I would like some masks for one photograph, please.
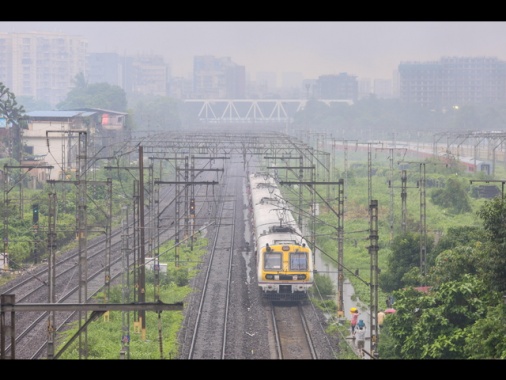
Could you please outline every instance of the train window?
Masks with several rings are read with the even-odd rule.
[[[265,263],[264,265],[265,269],[281,269],[282,260],[281,255],[280,253],[270,252],[272,253],[265,253]]]
[[[295,252],[290,254],[290,269],[293,270],[307,270],[307,257],[305,253],[301,252]]]

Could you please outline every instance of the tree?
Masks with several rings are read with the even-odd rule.
[[[465,342],[464,351],[468,359],[487,359],[491,358],[502,359],[506,359],[506,329],[506,325],[503,320],[506,314],[506,305],[500,302],[497,306],[488,308],[486,317],[481,319],[477,320],[475,324],[469,327]]]
[[[78,74],[74,80],[75,87],[68,93],[66,99],[57,105],[57,109],[61,110],[79,108],[99,108],[112,110],[120,112],[126,112],[127,108],[126,92],[120,87],[115,85],[111,85],[107,83],[96,83],[90,85],[86,83],[83,76]]]
[[[460,246],[464,246],[466,247],[472,245],[477,242],[483,242],[487,237],[483,228],[474,226],[460,226],[456,227],[449,227],[446,233],[440,239],[437,244],[434,248],[434,256],[436,256],[440,253],[448,249],[452,249]]]
[[[437,189],[433,190],[431,196],[432,202],[436,205],[443,207],[456,214],[458,214],[472,211],[469,199],[469,196],[464,184],[463,181],[453,178],[449,178],[446,183],[446,186],[442,189]]]
[[[21,130],[24,126],[22,119],[24,115],[25,111],[22,105],[18,106],[15,96],[4,84],[0,82],[0,115],[6,118],[7,124],[12,126],[8,139],[10,139],[5,144],[10,151],[9,155],[19,162],[21,158]]]
[[[471,274],[475,275],[479,273],[480,251],[479,245],[477,246],[461,246],[441,252],[435,259],[435,264],[429,268],[428,278],[430,284],[435,285],[442,284],[449,281],[460,281],[465,274]]]
[[[83,72],[81,72],[77,74],[73,80],[73,83],[77,89],[85,90],[88,86],[88,82],[87,82]]]
[[[483,228],[467,226],[449,228],[447,232],[439,241],[430,256],[430,265],[428,273],[428,282],[434,285],[442,283],[446,281],[460,280],[465,273],[476,274],[480,272],[484,242],[488,239]]]
[[[483,220],[484,228],[488,237],[488,240],[483,250],[482,260],[481,264],[483,270],[483,274],[489,282],[491,288],[501,292],[506,292],[506,205],[502,198],[494,198],[484,204],[477,214]]]
[[[324,297],[322,298],[328,297],[334,294],[335,294],[335,288],[333,283],[330,277],[321,275],[319,274],[315,274],[314,280],[316,284],[312,291],[317,292],[319,297]]]
[[[380,273],[380,285],[383,291],[389,293],[412,283],[413,273],[404,278],[404,276],[414,268],[420,268],[420,233],[407,232],[397,236],[392,240],[391,253],[388,259],[388,266],[387,271]],[[429,238],[426,247],[426,252],[430,252],[434,241]]]
[[[474,324],[486,316],[488,306],[497,302],[497,294],[491,294],[484,282],[476,276],[465,274],[460,281],[449,281],[426,293],[419,292],[413,288],[408,288],[395,292],[395,305],[396,313],[387,318],[389,338],[383,344],[388,345],[383,354],[381,339],[379,347],[380,356],[385,359],[393,358],[410,359],[466,359],[470,356],[465,348],[466,340],[472,339],[471,330]],[[392,357],[385,357],[388,353]]]
[[[18,97],[18,102],[23,105],[23,106],[26,111],[27,112],[45,110],[52,110],[52,107],[48,102],[40,100],[37,100],[32,97],[23,96],[19,96],[21,97]]]
[[[388,329],[383,330],[383,334],[388,334],[388,338],[380,340],[379,350],[381,358],[424,359],[506,359],[505,323],[506,307],[504,303],[506,254],[504,247],[506,236],[504,215],[506,210],[503,200],[498,197],[485,203],[477,214],[483,219],[483,229],[470,227],[461,227],[450,229],[434,251],[438,253],[427,277],[431,286],[430,290],[426,295],[410,287],[394,292],[396,313],[388,319]]]

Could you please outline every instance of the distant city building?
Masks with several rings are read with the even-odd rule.
[[[270,94],[276,93],[278,88],[277,83],[277,76],[275,72],[256,72],[256,88],[258,97],[264,98],[268,98]]]
[[[393,97],[395,98],[399,98],[400,94],[400,74],[398,70],[397,69],[393,71],[392,76],[392,85]]]
[[[118,53],[89,53],[88,58],[88,72],[87,79],[89,84],[100,83],[109,83],[107,84],[123,87],[123,59]]]
[[[169,95],[170,67],[164,61],[163,57],[158,55],[149,55],[121,56],[116,53],[90,53],[88,57],[88,74],[87,78],[89,83],[106,83],[119,86],[128,94],[146,94],[164,96]]]
[[[316,79],[305,80],[300,72],[283,72],[281,84],[277,83],[276,73],[270,72],[258,72],[254,81],[250,77],[246,82],[246,67],[233,62],[230,57],[215,57],[211,55],[194,56],[193,72],[187,78],[179,77],[172,78],[169,66],[159,54],[124,56],[114,53],[89,53],[87,40],[79,36],[50,32],[8,33],[0,32],[0,81],[17,97],[26,97],[55,106],[66,98],[68,92],[74,88],[77,75],[82,73],[88,83],[107,83],[120,86],[127,94],[144,94],[174,97],[180,99],[320,99],[355,101],[373,95],[379,99],[399,98],[403,102],[440,110],[465,105],[490,105],[506,103],[506,62],[493,57],[444,57],[438,61],[420,62],[401,62],[390,79],[359,78],[345,73],[320,76]]]
[[[236,98],[238,99],[245,98],[246,90],[246,80],[245,67],[235,64],[230,57],[226,57],[216,58],[210,55],[204,56],[194,56],[193,84],[193,97],[199,99],[213,99],[211,98],[221,99],[228,98],[232,99]]]
[[[169,82],[168,95],[171,97],[179,99],[186,99],[191,98],[192,93],[193,89],[193,85],[192,80],[187,78],[181,77],[171,77]]]
[[[280,92],[282,98],[294,99],[298,99],[303,98],[306,94],[305,89],[303,86],[304,77],[302,73],[298,72],[282,72],[282,81],[281,85]]]
[[[493,57],[445,57],[438,61],[422,62],[404,62],[399,65],[400,83],[400,99],[404,102],[439,110],[449,109],[456,106],[471,105],[492,105],[506,102],[506,62]]]
[[[126,93],[146,94],[162,96],[168,96],[169,67],[164,61],[163,57],[158,55],[137,55],[135,56],[129,56],[124,58],[124,75],[125,79],[123,87]]]
[[[372,96],[376,97],[378,99],[389,99],[395,97],[393,85],[393,81],[389,79],[382,79],[360,78],[358,81],[358,98],[361,99],[368,98]]]
[[[391,79],[374,79],[373,86],[373,91],[372,91],[378,99],[389,99],[394,97],[394,93],[393,82]]]
[[[74,86],[74,80],[77,74],[82,73],[86,74],[86,62],[88,42],[82,37],[50,32],[8,33],[0,32],[0,81],[6,86],[18,97],[23,96],[29,97],[46,102],[54,106],[65,99],[68,93]]]
[[[359,78],[358,81],[358,99],[362,99],[370,97],[373,93],[373,80],[370,78]]]
[[[324,99],[348,99],[354,102],[358,99],[358,82],[356,76],[349,75],[346,73],[341,73],[337,75],[323,75],[318,77],[317,82],[317,98]]]

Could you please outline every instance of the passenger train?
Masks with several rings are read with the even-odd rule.
[[[275,301],[298,301],[307,299],[309,289],[313,286],[314,278],[312,252],[293,216],[281,194],[277,181],[269,173],[254,173],[248,175],[249,181],[248,188],[250,213],[256,258],[258,284],[264,299]]]

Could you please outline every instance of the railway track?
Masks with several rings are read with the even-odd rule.
[[[314,346],[303,309],[300,304],[296,303],[279,304],[273,303],[269,308],[270,310],[274,339],[276,346],[277,359],[317,359],[316,350]]]
[[[79,303],[79,297],[86,293],[86,302],[97,303],[96,296],[100,293],[107,293],[108,286],[119,284],[125,269],[125,262],[130,262],[130,270],[135,264],[133,250],[129,250],[128,257],[125,261],[125,253],[122,248],[124,231],[120,228],[111,231],[110,242],[110,248],[107,247],[106,237],[102,236],[88,240],[86,254],[86,269],[87,277],[85,293],[79,283],[79,252],[77,248],[63,253],[55,260],[54,290],[56,303]],[[65,312],[61,311],[51,316],[49,311],[45,312],[17,312],[14,319],[15,331],[15,351],[13,352],[9,339],[5,349],[5,357],[16,359],[45,359],[50,335],[48,330],[50,325],[57,333],[63,331],[71,322],[82,318],[81,312]],[[0,294],[14,294],[16,304],[40,304],[49,303],[49,264],[41,264],[24,273],[9,283],[0,288]],[[181,194],[175,194],[175,187],[163,187],[159,199],[160,209],[164,212],[157,217],[161,219],[170,219],[166,215],[174,215],[175,198]],[[164,228],[158,230],[158,240],[160,244],[174,238],[174,228]],[[196,212],[196,217],[205,224],[204,218],[208,218],[207,202],[199,202],[200,207]],[[206,186],[195,186],[195,196],[205,199],[209,197]],[[129,224],[128,230],[130,234],[127,238],[132,245],[133,222]],[[146,224],[149,225],[153,215],[148,212],[146,216]],[[184,224],[184,214],[179,223]]]
[[[256,281],[256,264],[255,254],[251,249],[251,234],[248,230],[249,221],[247,209],[248,203],[245,190],[247,169],[245,163],[237,156],[230,156],[218,186],[213,187],[212,192],[204,185],[195,188],[195,197],[199,206],[195,219],[188,222],[195,230],[206,226],[206,236],[209,242],[209,251],[200,265],[200,272],[190,285],[196,290],[184,301],[185,319],[179,334],[181,359],[257,359],[290,358],[289,350],[281,355],[273,354],[269,336],[269,314],[263,306]],[[48,333],[47,328],[48,314],[16,313],[16,359],[42,359],[47,348]],[[1,294],[16,293],[16,302],[37,303],[47,303],[47,268],[37,267],[11,284],[0,289]],[[57,302],[74,303],[77,296],[77,263],[78,251],[74,250],[63,254],[58,259],[57,276],[62,276],[57,285]],[[89,278],[87,285],[89,300],[98,292],[104,291],[105,240],[104,236],[88,241],[88,270]],[[158,215],[164,225],[159,240],[160,244],[175,237],[175,232],[170,222],[174,220],[176,199],[184,194],[175,194],[174,186],[167,186],[168,196],[160,196],[159,210],[163,210],[163,215]],[[307,348],[303,358],[333,359],[334,355],[323,337],[323,327],[314,322],[317,318],[313,315],[308,317],[310,326],[306,326],[314,343],[316,334],[320,336],[313,353]],[[111,251],[119,254],[110,258],[111,285],[119,281],[124,269],[121,252],[121,230],[115,230],[111,242]],[[59,331],[78,316],[59,312],[57,325]],[[28,298],[29,288],[39,290]],[[283,350],[288,350],[288,340],[284,339]],[[61,266],[66,259],[68,272]],[[181,215],[181,226],[187,216]],[[30,278],[23,286],[19,284]],[[209,172],[207,179],[214,175]]]
[[[206,258],[205,277],[200,285],[199,298],[196,302],[198,311],[194,320],[188,321],[189,325],[187,331],[188,338],[184,340],[187,348],[186,359],[226,359],[226,352],[228,332],[227,326],[230,307],[232,279],[232,271],[234,267],[235,253],[234,241],[237,212],[236,208],[237,198],[233,191],[237,185],[237,178],[235,186],[229,176],[222,185],[220,191],[220,204],[212,231],[213,238]]]

